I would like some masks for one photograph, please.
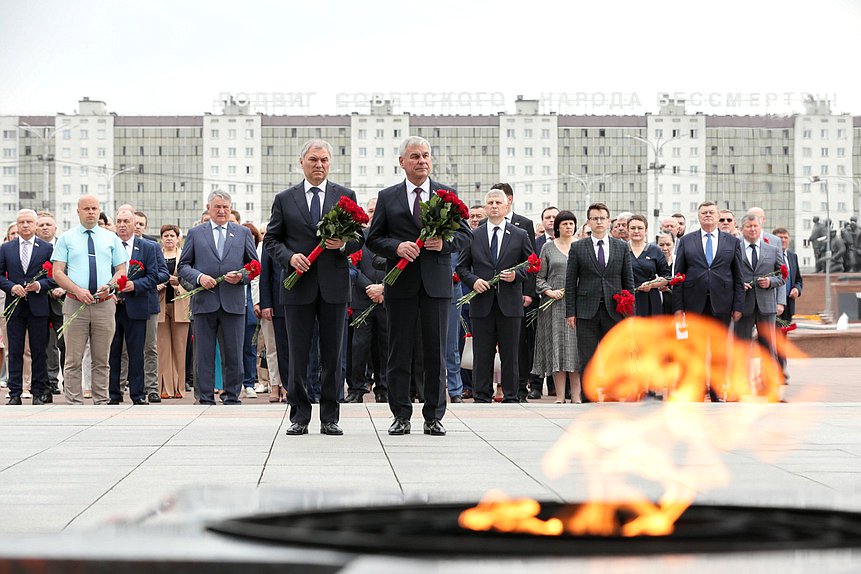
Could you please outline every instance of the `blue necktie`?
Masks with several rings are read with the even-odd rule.
[[[95,294],[98,289],[96,258],[93,236],[93,230],[86,230],[88,237],[88,249],[89,271],[89,283],[88,288],[91,294]]]
[[[603,240],[600,240],[597,242],[598,248],[597,258],[599,267],[602,273],[605,271],[606,264],[605,255],[603,244]]]
[[[223,258],[224,236],[224,226],[216,226],[217,234],[217,240],[216,247],[219,258]]]
[[[310,215],[312,224],[316,227],[320,219],[321,213],[321,209],[319,193],[321,192],[321,189],[317,187],[312,187],[310,190],[313,195],[310,206]]]
[[[498,238],[499,226],[494,227],[492,238],[490,245],[491,256],[491,260],[494,267],[496,267],[498,260]]]
[[[755,272],[758,264],[758,258],[756,248],[756,244],[750,244],[751,250],[752,248],[751,261],[751,265]]]
[[[712,238],[712,234],[707,232],[706,237],[706,250],[705,254],[707,263],[710,268],[712,264],[714,256]]]

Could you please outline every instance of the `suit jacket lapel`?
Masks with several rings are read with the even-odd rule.
[[[509,228],[509,224],[507,224],[504,229],[501,240],[499,250],[499,255],[498,262],[501,260],[502,256],[507,250],[511,240],[511,231]]]
[[[333,208],[339,197],[336,193],[333,187],[332,183],[327,181],[327,188],[326,188],[322,206],[321,218]]]
[[[301,214],[306,223],[310,226],[311,225],[310,212],[305,196],[303,183],[298,184],[290,195],[295,203],[297,211]]]
[[[237,224],[232,223],[228,222],[226,226],[225,238],[224,242],[222,258],[223,260],[226,256],[234,240],[236,231]]]
[[[204,224],[203,223],[205,231],[205,240],[209,246],[216,258],[218,258],[218,253],[217,248],[214,237],[214,233],[213,228],[211,223],[208,222]]]

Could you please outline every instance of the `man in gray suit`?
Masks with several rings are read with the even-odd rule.
[[[776,360],[774,340],[775,318],[783,312],[783,305],[778,303],[778,293],[786,282],[781,274],[781,268],[784,264],[782,249],[763,240],[762,232],[758,216],[749,212],[742,219],[742,240],[737,251],[744,283],[745,295],[741,318],[735,323],[735,335],[742,339],[751,340],[755,324],[760,342]]]
[[[192,312],[194,316],[195,362],[201,404],[214,404],[214,372],[216,336],[220,342],[223,359],[224,404],[240,404],[239,395],[242,386],[243,372],[242,353],[245,328],[246,306],[244,284],[248,282],[240,272],[245,264],[258,259],[253,239],[247,227],[228,222],[231,208],[231,196],[224,191],[214,190],[209,195],[207,204],[210,220],[189,230],[183,248],[179,264],[179,277],[192,285],[206,288],[192,298]],[[225,278],[221,283],[216,280],[223,274]]]
[[[603,336],[624,317],[616,311],[616,303],[612,296],[624,290],[634,292],[631,251],[626,242],[610,237],[607,233],[610,221],[609,207],[602,203],[596,203],[589,206],[587,213],[588,221],[592,232],[591,237],[575,242],[569,252],[566,275],[565,296],[567,325],[573,329],[576,325],[581,374],[585,370]],[[584,394],[582,401],[588,401]]]

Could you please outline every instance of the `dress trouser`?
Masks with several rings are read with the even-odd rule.
[[[66,346],[66,352],[64,374],[64,392],[67,404],[83,404],[82,382],[83,378],[82,364],[85,350],[90,342],[92,398],[95,404],[105,404],[108,400],[109,372],[109,351],[115,331],[115,313],[116,303],[112,298],[102,302],[84,306],[77,318],[67,326],[63,336]],[[68,323],[72,316],[83,304],[68,296],[63,305],[64,321]]]

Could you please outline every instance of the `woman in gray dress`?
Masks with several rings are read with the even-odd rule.
[[[542,302],[548,299],[557,300],[538,315],[533,366],[533,374],[543,377],[552,374],[557,391],[556,403],[563,403],[566,397],[571,397],[572,402],[580,402],[580,379],[577,348],[576,331],[567,327],[565,316],[564,288],[569,248],[576,239],[577,221],[572,211],[564,210],[557,214],[554,224],[554,240],[547,242],[541,250],[541,268],[536,277],[537,292],[542,296]]]

